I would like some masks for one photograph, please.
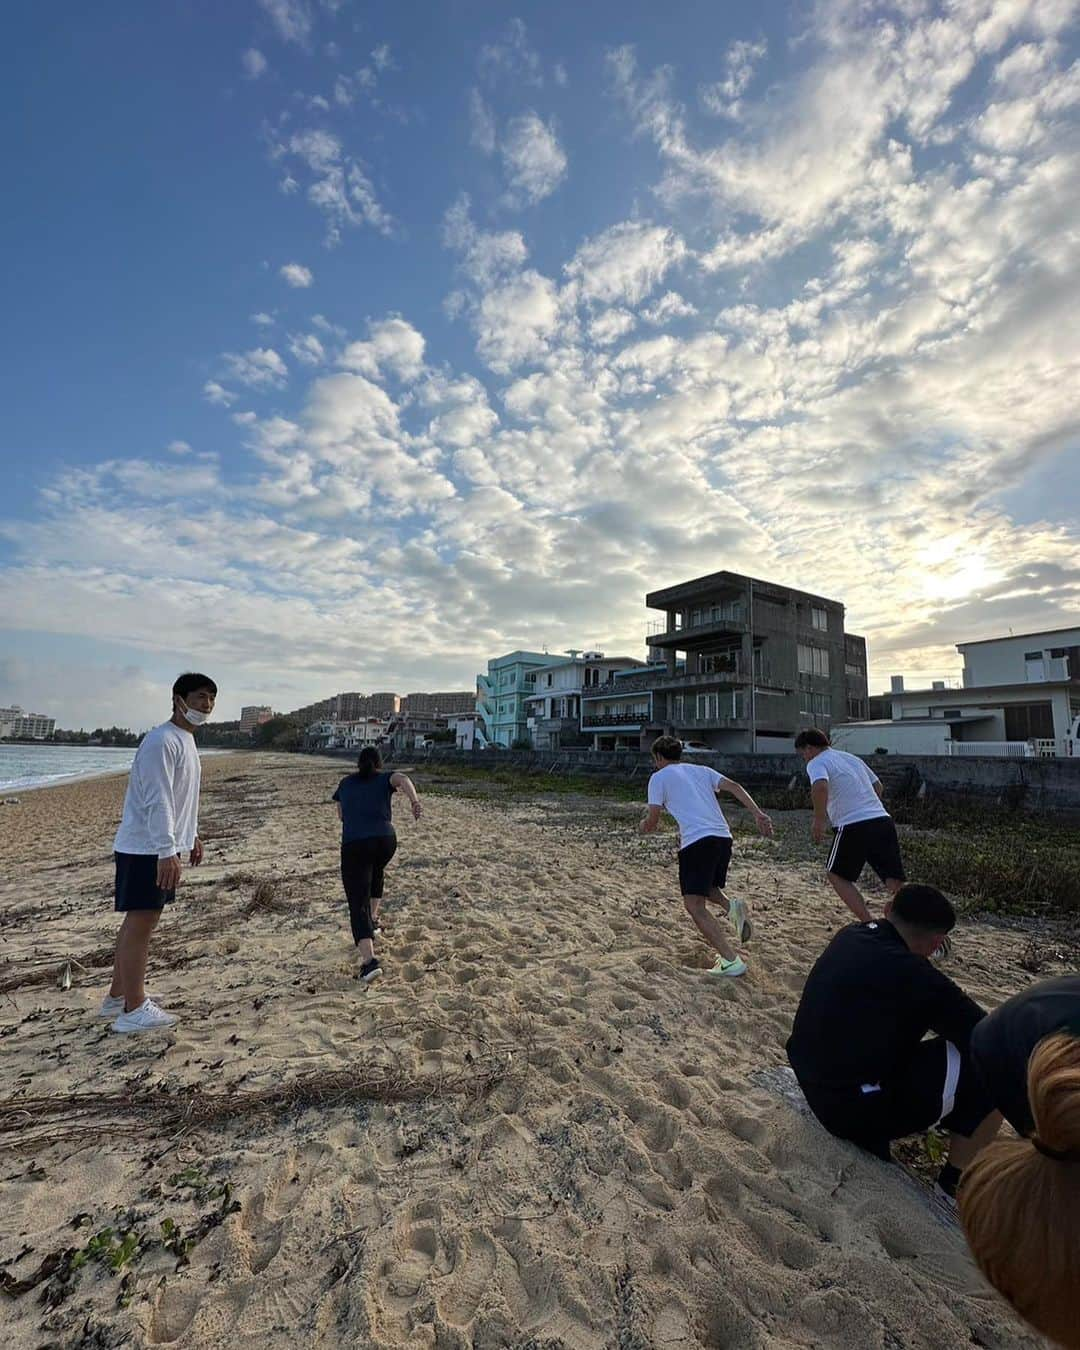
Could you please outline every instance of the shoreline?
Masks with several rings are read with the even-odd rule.
[[[22,784],[15,781],[10,785],[0,782],[0,805],[10,795],[26,792],[47,790],[106,778],[129,774],[131,765],[129,764],[121,768],[105,768],[74,772],[69,774],[59,775],[44,781]],[[237,753],[252,753],[245,751],[235,751],[228,748],[214,747],[199,751],[200,759],[204,758]],[[98,747],[87,747],[92,751]],[[133,754],[137,747],[132,747]]]

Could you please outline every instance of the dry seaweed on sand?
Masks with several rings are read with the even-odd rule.
[[[207,1090],[197,1086],[170,1091],[161,1087],[108,1093],[59,1094],[54,1096],[9,1098],[0,1102],[0,1151],[32,1147],[36,1150],[60,1142],[144,1131],[149,1126],[159,1133],[176,1133],[199,1127],[211,1128],[292,1108],[332,1109],[362,1101],[417,1102],[445,1096],[482,1097],[508,1078],[514,1070],[514,1055],[508,1048],[477,1055],[460,1068],[437,1074],[413,1074],[395,1063],[313,1073],[252,1091]]]

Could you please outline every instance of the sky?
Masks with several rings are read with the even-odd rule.
[[[839,600],[871,649],[871,690],[958,672],[957,641],[1075,624],[1080,601],[1077,471],[1080,448],[1080,17],[1077,0],[844,0],[748,6],[620,0],[521,6],[461,1],[417,6],[354,0],[183,0],[171,5],[19,6],[9,16],[0,110],[9,129],[0,247],[8,342],[0,370],[0,697],[74,726],[149,725],[167,716],[172,678],[192,667],[216,678],[222,719],[251,702],[286,710],[341,690],[468,689],[489,658],[512,650],[585,648],[644,657],[647,590],[730,568]]]

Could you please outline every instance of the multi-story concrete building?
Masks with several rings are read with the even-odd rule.
[[[55,728],[55,719],[39,713],[26,713],[20,706],[16,705],[8,708],[0,709],[0,738],[17,738],[43,740],[52,735]]]
[[[525,699],[527,725],[531,741],[537,749],[554,750],[563,747],[590,744],[590,738],[582,728],[581,715],[582,694],[608,683],[617,671],[644,668],[644,662],[630,657],[607,657],[601,652],[583,652],[571,650],[564,661],[557,660],[536,672],[535,693]]]
[[[648,594],[645,605],[663,611],[665,617],[652,623],[647,638],[651,662],[646,671],[620,673],[600,688],[583,692],[582,729],[592,733],[596,749],[647,741],[663,731],[725,751],[790,752],[796,730],[810,724],[826,729],[849,718],[849,708],[865,707],[867,659],[864,639],[844,632],[844,607],[841,602],[724,570]]]
[[[239,730],[243,732],[252,732],[258,726],[272,719],[273,715],[272,707],[265,705],[250,705],[242,707]]]
[[[413,692],[406,695],[401,701],[400,712],[405,715],[428,716],[440,719],[451,719],[460,714],[472,713],[475,709],[475,692],[467,691],[425,692]]]
[[[475,707],[480,716],[476,739],[479,744],[489,743],[509,748],[516,743],[529,741],[525,700],[536,692],[536,672],[553,661],[549,654],[518,650],[488,661],[488,672],[478,675]]]

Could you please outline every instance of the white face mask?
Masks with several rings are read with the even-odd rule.
[[[192,726],[202,726],[210,720],[210,713],[204,712],[194,709],[188,707],[182,698],[178,696],[179,711],[182,717]]]

